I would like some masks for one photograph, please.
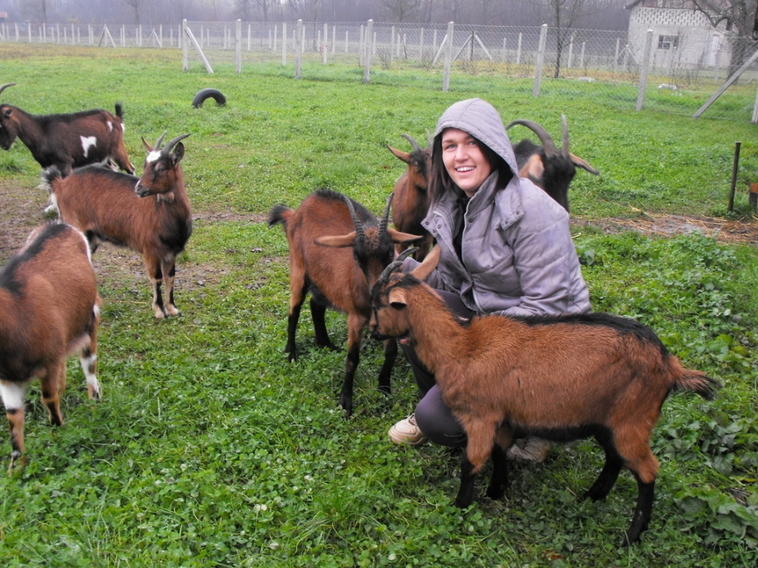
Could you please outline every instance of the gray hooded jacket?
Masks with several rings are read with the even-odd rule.
[[[497,173],[493,172],[469,201],[464,215],[461,258],[455,252],[453,241],[455,227],[460,226],[460,211],[454,193],[448,191],[428,214],[422,224],[433,236],[441,250],[440,264],[427,281],[432,287],[457,293],[468,308],[478,313],[499,313],[510,316],[573,314],[587,312],[591,309],[588,292],[569,230],[569,217],[566,211],[530,180],[519,177],[514,153],[499,113],[488,103],[480,99],[470,99],[453,104],[438,120],[435,136],[449,127],[465,131],[486,145],[504,159],[515,175],[503,190],[496,192]]]

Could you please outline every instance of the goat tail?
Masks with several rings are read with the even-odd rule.
[[[675,391],[689,391],[694,392],[707,400],[713,400],[716,390],[721,387],[719,382],[707,376],[704,372],[695,370],[684,369],[682,374],[677,378],[672,390]]]
[[[123,108],[122,103],[118,102],[116,103],[115,104],[115,112],[117,117],[123,120]]]
[[[54,195],[54,182],[59,180],[63,177],[58,167],[53,165],[47,168],[42,172],[41,177],[41,181],[39,187],[48,191],[50,195]]]
[[[291,208],[280,204],[273,207],[269,213],[268,226],[271,227],[277,224],[282,224],[286,228],[288,222],[294,212]]]
[[[62,179],[62,175],[59,169],[55,166],[50,166],[42,172],[39,188],[45,190],[49,193],[49,205],[44,209],[44,214],[50,216],[57,214],[60,218],[60,212],[58,207],[57,200],[55,193],[54,183],[58,182]]]

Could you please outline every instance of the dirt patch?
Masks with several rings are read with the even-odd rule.
[[[608,218],[604,219],[572,218],[572,224],[597,227],[610,234],[631,230],[651,236],[672,237],[678,235],[699,232],[707,236],[715,238],[719,242],[737,244],[737,243],[758,245],[758,217],[755,216],[731,220],[720,218],[642,213],[639,217],[632,219]]]

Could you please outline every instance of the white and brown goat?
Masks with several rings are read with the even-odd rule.
[[[406,170],[396,182],[393,191],[392,219],[394,227],[399,231],[423,236],[422,240],[417,243],[417,250],[414,256],[418,261],[422,261],[430,249],[433,241],[432,237],[420,223],[426,217],[430,204],[430,198],[428,190],[431,167],[431,160],[432,142],[427,130],[427,147],[423,148],[408,134],[400,135],[411,144],[412,152],[406,152],[387,146],[391,153],[400,160],[407,164]],[[398,254],[409,245],[397,245],[396,249]]]
[[[568,195],[569,185],[575,176],[577,167],[581,168],[594,175],[599,175],[598,171],[585,161],[569,151],[569,140],[566,116],[562,114],[562,149],[558,150],[552,138],[544,128],[534,121],[519,119],[508,124],[506,130],[516,125],[522,125],[533,131],[538,137],[542,146],[536,144],[529,139],[525,139],[513,146],[520,177],[527,178],[540,187],[567,211],[569,211],[569,202]]]
[[[435,375],[443,400],[466,431],[468,441],[462,462],[460,489],[455,503],[466,508],[473,500],[474,477],[492,455],[494,467],[487,495],[494,499],[502,497],[508,483],[505,451],[516,438],[532,436],[561,443],[594,436],[605,452],[605,466],[586,496],[595,501],[607,497],[623,467],[629,469],[638,482],[637,506],[625,541],[632,544],[649,525],[659,464],[650,447],[650,436],[668,393],[678,390],[691,391],[710,399],[718,383],[699,371],[686,369],[667,349],[651,329],[634,320],[603,313],[513,319],[499,315],[476,316],[463,326],[432,288],[423,282],[439,260],[438,246],[409,274],[391,274],[401,263],[397,261],[387,267],[372,290],[371,334],[377,339],[397,338],[410,344],[421,362]]]
[[[69,175],[73,168],[95,163],[108,164],[114,162],[124,171],[134,174],[134,167],[130,161],[124,145],[123,109],[120,103],[115,104],[115,115],[102,109],[84,111],[70,114],[32,115],[15,106],[4,104],[0,105],[0,147],[8,151],[17,137],[27,146],[35,160],[44,168],[56,166],[63,177]],[[6,88],[16,83],[10,83],[0,87],[0,94]]]
[[[34,230],[23,247],[0,269],[0,391],[10,428],[12,452],[8,472],[12,473],[14,462],[20,458],[22,465],[26,463],[24,440],[24,403],[26,388],[37,377],[41,384],[42,399],[53,425],[60,426],[64,422],[58,401],[66,385],[66,359],[69,354],[79,352],[90,398],[100,399],[100,386],[96,376],[97,332],[99,321],[99,299],[87,241],[79,231],[66,224],[50,223]]]
[[[153,286],[152,307],[157,318],[179,315],[174,300],[175,261],[178,255],[183,251],[192,231],[192,215],[180,163],[184,155],[184,146],[180,141],[190,135],[185,134],[175,138],[162,147],[163,133],[153,148],[142,138],[148,153],[141,178],[96,166],[75,169],[69,177],[63,178],[56,167],[47,168],[42,177],[42,186],[50,191],[51,206],[57,208],[61,219],[85,233],[93,253],[102,240],[129,248],[142,254],[146,269]],[[161,290],[161,282],[165,283],[165,303]]]
[[[394,256],[394,245],[419,240],[420,236],[403,233],[387,227],[392,194],[387,201],[383,217],[379,220],[361,204],[339,193],[322,189],[306,197],[296,211],[281,204],[276,206],[270,212],[269,227],[281,223],[284,227],[289,245],[290,279],[290,295],[286,351],[291,362],[297,359],[295,335],[302,305],[309,291],[311,296],[310,305],[317,346],[336,349],[328,335],[325,324],[325,312],[328,307],[347,313],[348,347],[345,377],[340,396],[339,403],[349,416],[353,410],[353,387],[354,375],[359,362],[362,330],[367,326],[371,314],[369,296],[371,287]],[[390,393],[390,375],[397,353],[397,345],[393,339],[385,342],[385,360],[379,375],[379,389],[386,393]]]

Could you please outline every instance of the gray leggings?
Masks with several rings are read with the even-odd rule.
[[[466,448],[467,438],[463,428],[443,401],[442,397],[433,374],[419,361],[412,347],[401,345],[411,367],[418,386],[421,399],[415,410],[415,415],[417,424],[426,437],[434,443],[450,447]],[[455,314],[467,319],[475,314],[464,305],[457,294],[444,291],[437,290],[450,310]]]

